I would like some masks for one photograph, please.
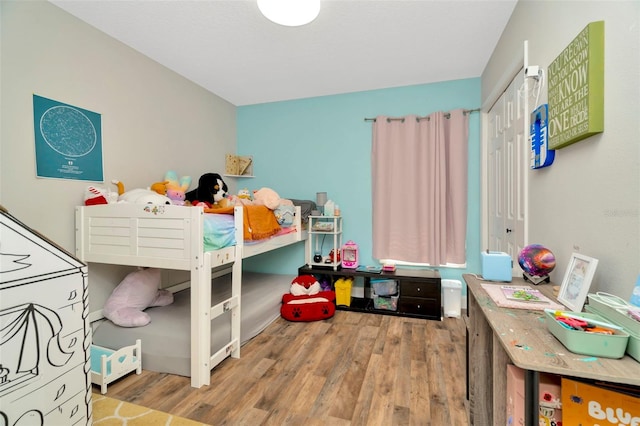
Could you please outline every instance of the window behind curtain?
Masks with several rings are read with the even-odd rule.
[[[373,127],[372,168],[373,212],[373,257],[379,259],[393,259],[399,261],[431,265],[462,264],[466,262],[465,250],[467,209],[468,117],[463,109],[448,113],[438,112],[422,118],[412,115],[401,118],[376,117]]]

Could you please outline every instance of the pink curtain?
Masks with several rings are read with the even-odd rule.
[[[377,116],[373,128],[372,167],[373,210],[373,257],[379,259],[390,259],[434,265],[450,263],[463,264],[466,260],[465,250],[467,209],[468,117],[464,110],[460,109],[449,113],[437,112],[425,118],[419,118],[414,115],[400,119]]]

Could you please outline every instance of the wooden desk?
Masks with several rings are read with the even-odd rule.
[[[621,359],[596,358],[572,353],[549,332],[545,324],[544,311],[499,308],[482,287],[484,281],[471,274],[463,274],[467,287],[468,342],[467,357],[469,376],[469,408],[470,424],[482,426],[506,424],[506,365],[511,363],[525,370],[525,417],[527,425],[538,425],[538,394],[539,373],[550,373],[564,376],[640,386],[640,363],[626,355]],[[554,300],[551,284],[542,284],[535,287]],[[521,278],[514,278],[512,285],[524,285],[528,284]]]

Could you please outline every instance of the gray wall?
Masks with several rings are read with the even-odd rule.
[[[1,59],[0,203],[16,217],[73,253],[74,249],[74,206],[83,204],[83,192],[90,182],[36,178],[34,151],[33,94],[39,95],[101,114],[102,124],[105,181],[122,180],[129,189],[144,187],[162,179],[167,170],[176,170],[180,176],[191,172],[196,183],[199,176],[205,172],[224,170],[224,153],[236,151],[236,110],[234,106],[49,3],[42,1],[1,1],[0,5],[1,23]],[[104,280],[117,284],[125,272],[113,267],[90,265],[92,283]],[[98,300],[101,296],[94,292],[90,301]],[[92,284],[92,290],[103,287]]]
[[[551,248],[559,262],[552,276],[553,281],[561,283],[572,251],[600,259],[591,290],[611,292],[628,300],[640,270],[640,86],[640,1],[546,1],[520,0],[482,76],[482,99],[485,106],[493,101],[515,61],[522,61],[523,41],[528,40],[529,64],[546,68],[589,22],[604,20],[605,24],[605,132],[556,151],[555,163],[547,168],[529,172],[529,243],[539,243]],[[540,103],[547,103],[547,87],[541,93]]]

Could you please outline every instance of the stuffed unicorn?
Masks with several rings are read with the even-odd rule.
[[[174,205],[185,205],[185,194],[191,183],[191,176],[184,176],[179,179],[177,173],[174,171],[169,171],[165,174],[166,188],[166,196],[169,197]]]
[[[124,327],[138,327],[146,325],[151,322],[151,317],[144,310],[150,307],[165,306],[174,303],[173,293],[165,289],[160,289],[161,277],[161,269],[153,268],[139,270],[129,273],[113,291],[103,307],[103,315],[117,325]]]

